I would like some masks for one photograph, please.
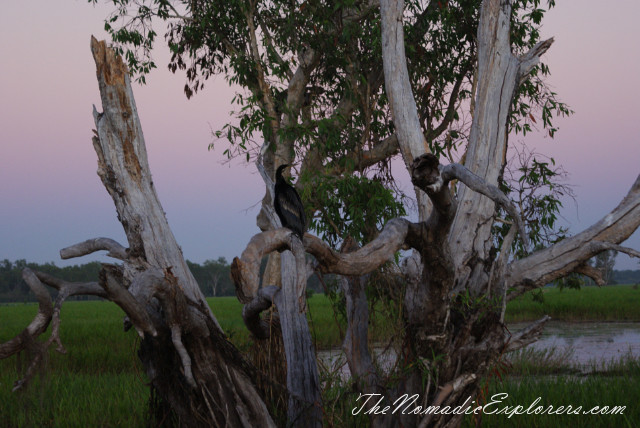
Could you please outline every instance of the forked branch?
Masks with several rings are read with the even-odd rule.
[[[442,166],[434,155],[428,153],[415,158],[411,166],[411,178],[414,185],[427,193],[433,203],[435,208],[445,220],[445,223],[439,222],[435,227],[440,230],[448,231],[451,222],[456,213],[457,202],[449,192],[448,185],[452,180],[456,179],[472,190],[489,198],[499,205],[513,218],[525,247],[528,248],[529,242],[522,219],[516,207],[500,189],[490,184],[461,164],[455,163]]]

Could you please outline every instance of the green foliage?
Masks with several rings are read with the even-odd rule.
[[[523,146],[513,146],[515,153],[509,160],[500,184],[501,190],[508,195],[518,209],[524,223],[533,251],[549,246],[565,238],[568,231],[566,227],[559,226],[558,218],[563,198],[574,198],[574,193],[572,187],[566,183],[568,173],[560,166],[556,165],[555,160],[530,150]],[[498,248],[508,232],[514,220],[501,208],[498,216],[504,220],[494,227],[494,235]],[[513,243],[514,254],[516,258],[525,256],[527,252],[519,235]],[[566,286],[576,285],[572,278],[561,283]]]
[[[370,169],[385,164],[399,151],[391,146],[373,159],[371,153],[385,145],[395,131],[383,85],[379,6],[356,0],[291,2],[287,0],[207,2],[181,1],[174,4],[166,0],[114,0],[115,10],[107,20],[106,28],[129,63],[131,70],[142,78],[154,65],[150,55],[155,38],[154,23],[167,26],[166,40],[172,53],[169,68],[174,72],[181,70],[186,74],[185,94],[189,97],[203,89],[207,79],[222,74],[228,82],[241,88],[235,99],[236,117],[215,133],[216,138],[229,140],[224,153],[231,157],[242,156],[249,160],[263,140],[271,142],[271,150],[284,143],[292,157],[287,163],[301,161],[301,176],[315,187],[312,197],[303,198],[309,212],[315,213],[312,228],[335,244],[347,234],[366,239],[381,220],[402,212],[398,207],[403,196],[396,190],[391,175],[381,175],[372,184]],[[480,2],[473,0],[438,2],[419,0],[408,0],[405,7],[405,29],[407,62],[421,124],[429,146],[435,154],[452,160],[456,149],[463,150],[467,141],[470,119],[468,108],[476,62],[476,39]],[[556,131],[551,118],[571,112],[543,82],[550,69],[541,63],[531,71],[531,79],[519,89],[510,118],[511,129],[525,133],[532,129],[537,114],[552,136]],[[540,38],[540,25],[545,12],[539,0],[518,0],[513,5],[511,42],[517,55],[536,45]],[[289,99],[289,89],[295,72],[304,86],[303,100]],[[373,203],[365,204],[361,198],[372,191],[375,197]],[[317,53],[310,64],[303,61],[309,52]],[[302,162],[312,157],[309,168]],[[545,6],[552,7],[555,2],[547,1]]]
[[[555,285],[561,290],[566,288],[571,289],[580,289],[585,283],[585,277],[576,273],[572,273],[567,276],[559,279],[555,281]]]
[[[389,219],[405,215],[404,205],[394,198],[393,194],[376,176],[372,179],[357,175],[349,175],[341,177],[302,177],[302,184],[303,192],[301,196],[305,201],[311,200],[313,205],[322,207],[311,219],[311,227],[319,232],[320,236],[331,245],[336,245],[347,236],[351,236],[361,244],[371,240]]]

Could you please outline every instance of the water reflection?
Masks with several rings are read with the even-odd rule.
[[[621,357],[630,355],[636,358],[640,358],[640,323],[634,322],[629,323],[617,322],[587,322],[583,323],[551,321],[547,324],[540,340],[528,346],[537,350],[551,349],[555,347],[558,351],[563,352],[569,349],[573,350],[572,356],[574,360],[569,362],[577,365],[610,363],[613,359],[618,361]],[[513,332],[526,326],[526,323],[510,324],[509,329]]]
[[[631,356],[635,358],[640,358],[640,322],[589,322],[579,323],[573,322],[549,321],[540,339],[527,347],[537,350],[545,350],[555,348],[556,355],[566,355],[571,357],[565,362],[571,366],[584,366],[589,365],[604,366],[613,361],[618,361],[623,357]],[[319,360],[324,369],[344,378],[348,377],[350,373],[346,363],[346,359],[341,349],[318,351]],[[396,356],[393,350],[374,347],[373,352],[377,359],[378,363],[385,372],[391,370],[396,360]],[[509,324],[509,330],[514,333],[528,325],[528,323]]]

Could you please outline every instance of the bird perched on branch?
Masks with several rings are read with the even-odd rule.
[[[284,169],[290,165],[285,164],[278,167],[276,174],[274,206],[276,212],[283,226],[291,230],[302,240],[306,229],[306,217],[301,199],[294,187],[288,184],[282,175]]]

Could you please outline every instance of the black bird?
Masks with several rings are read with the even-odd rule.
[[[278,167],[276,174],[275,193],[274,208],[283,226],[291,230],[302,240],[306,229],[306,217],[301,199],[295,188],[288,184],[282,175],[283,170],[290,165],[285,164]]]

